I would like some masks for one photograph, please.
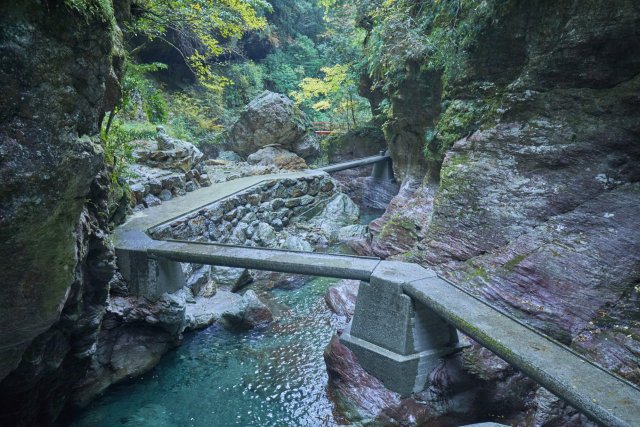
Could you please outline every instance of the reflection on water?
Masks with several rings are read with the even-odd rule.
[[[344,326],[339,318],[329,313],[322,298],[326,290],[336,280],[324,278],[316,278],[308,281],[305,286],[296,290],[274,290],[263,296],[270,299],[271,304],[280,308],[277,314],[278,320],[266,330],[241,333],[231,332],[215,325],[204,331],[188,335],[183,345],[165,357],[159,365],[147,376],[127,384],[115,386],[95,402],[74,421],[73,426],[229,426],[233,425],[250,426],[334,426],[331,403],[326,396],[327,375],[321,353],[335,330]]]

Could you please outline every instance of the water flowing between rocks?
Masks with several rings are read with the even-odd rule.
[[[74,427],[131,426],[263,426],[267,425],[326,426],[337,425],[341,420],[340,415],[333,413],[333,406],[327,394],[327,375],[322,355],[325,347],[336,330],[345,327],[346,319],[330,312],[323,299],[325,293],[338,279],[308,277],[303,284],[257,291],[274,313],[274,322],[265,328],[245,332],[228,330],[218,323],[202,331],[186,334],[182,345],[164,357],[159,365],[143,377],[113,387],[78,415],[70,425]],[[361,224],[367,224],[380,215],[381,211],[361,211]],[[341,245],[330,248],[329,252],[345,252],[346,248]]]

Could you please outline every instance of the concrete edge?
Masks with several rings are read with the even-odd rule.
[[[465,314],[457,313],[448,308],[443,300],[455,300],[457,304],[466,298],[467,314],[475,303],[488,314],[480,316],[487,318],[495,314],[513,323],[518,327],[526,328],[526,332],[519,334],[518,340],[526,340],[526,334],[532,333],[539,339],[549,343],[549,348],[570,353],[572,365],[582,362],[588,366],[582,376],[586,378],[599,373],[612,380],[620,386],[627,385],[628,382],[616,376],[546,336],[519,322],[492,306],[445,280],[438,278],[437,282],[428,286],[442,287],[444,283],[455,291],[448,294],[446,299],[442,294],[437,298],[429,296],[418,287],[426,285],[419,283],[408,283],[403,287],[405,292],[417,301],[425,304],[445,319],[456,328],[466,334],[550,391],[598,423],[605,426],[628,427],[640,424],[640,405],[634,410],[633,400],[640,402],[640,391],[634,385],[627,391],[632,397],[619,396],[618,401],[619,408],[614,404],[606,403],[607,407],[603,406],[603,399],[595,393],[582,393],[582,389],[573,385],[565,378],[556,377],[542,366],[537,366],[525,352],[521,354],[509,346],[508,340],[502,340],[479,328],[475,324],[471,325],[463,318]],[[610,398],[613,390],[620,395],[625,394],[619,387],[610,387],[604,397]]]
[[[403,363],[421,359],[427,357],[439,358],[460,350],[465,347],[459,345],[452,347],[445,347],[434,350],[428,350],[407,355],[402,355],[389,350],[367,341],[353,336],[345,331],[340,337],[341,342],[342,341],[348,342],[376,353],[397,363]]]

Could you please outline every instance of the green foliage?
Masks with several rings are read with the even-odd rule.
[[[148,138],[152,135],[155,136],[155,127],[152,132],[150,129],[135,129],[125,126],[121,121],[116,119],[112,124],[108,134],[104,128],[101,130],[101,139],[107,164],[111,165],[112,169],[112,173],[111,178],[113,183],[116,183],[119,177],[123,177],[130,176],[129,166],[133,160],[134,141],[137,139]]]
[[[218,140],[223,129],[218,120],[224,113],[225,111],[221,94],[212,92],[205,90],[196,90],[195,89],[172,93],[170,99],[172,113],[170,121],[170,127],[166,130],[173,136],[196,144],[203,143],[216,143]]]
[[[263,89],[264,69],[252,61],[249,60],[233,64],[228,67],[223,71],[231,84],[225,88],[224,96],[227,107],[234,109],[243,107],[259,94]]]
[[[450,149],[454,142],[468,135],[479,126],[486,116],[488,110],[487,106],[473,101],[454,100],[445,104],[445,108],[438,121],[435,127],[427,130],[425,134],[424,154],[428,160],[441,161],[444,157],[445,153]]]
[[[264,83],[267,88],[276,92],[287,94],[297,89],[300,82],[307,76],[312,77],[318,76],[323,62],[321,55],[315,43],[308,37],[301,35],[286,46],[267,56],[261,65],[264,70]]]
[[[268,23],[273,40],[277,46],[284,45],[283,41],[288,39],[295,40],[301,36],[306,36],[317,42],[318,36],[324,31],[323,14],[323,10],[318,4],[316,0],[270,0],[273,9],[271,14],[267,15]]]
[[[393,86],[402,80],[405,63],[412,62],[423,64],[429,69],[442,71],[445,83],[455,76],[462,76],[466,73],[465,64],[467,52],[480,32],[484,29],[496,6],[494,2],[479,0],[440,0],[436,1],[388,0],[371,5],[365,10],[366,22],[373,22],[365,52],[369,73],[380,80],[383,86]]]
[[[324,67],[320,70],[324,73],[324,78],[304,78],[300,84],[300,90],[292,92],[291,95],[298,104],[309,104],[314,111],[325,112],[331,121],[337,123],[344,123],[348,129],[370,119],[370,110],[366,101],[357,94],[357,87],[353,77],[349,72],[349,65],[338,64],[331,67]]]
[[[128,30],[133,34],[143,35],[150,40],[161,40],[177,50],[203,86],[215,91],[221,90],[230,81],[215,73],[211,65],[216,58],[227,50],[220,39],[240,38],[245,31],[261,29],[266,26],[266,19],[260,15],[259,11],[270,10],[270,4],[263,0],[221,0],[217,1],[201,0],[139,0],[135,3],[136,17],[130,24]],[[170,32],[182,41],[179,46],[167,37]]]
[[[64,0],[65,6],[70,9],[79,13],[88,21],[91,19],[97,19],[104,23],[115,25],[115,20],[113,8],[111,0]]]
[[[168,116],[168,105],[162,91],[155,82],[148,77],[148,74],[159,70],[166,69],[166,65],[161,63],[141,64],[136,64],[128,60],[125,67],[125,74],[122,83],[122,97],[117,111],[130,118],[135,118],[138,113],[137,108],[141,106],[147,119],[152,123],[166,123]]]

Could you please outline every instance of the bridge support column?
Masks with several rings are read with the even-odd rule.
[[[391,157],[385,161],[374,163],[371,177],[376,180],[385,181],[394,181],[394,176]],[[381,151],[380,154],[382,156],[386,155],[385,151]]]
[[[429,374],[436,366],[441,357],[452,353],[460,349],[457,331],[434,312],[423,305],[414,303],[408,295],[404,294],[402,288],[403,284],[436,276],[434,272],[413,264],[382,261],[374,271],[369,283],[362,282],[360,288],[352,321],[341,337],[341,342],[354,352],[363,368],[381,380],[387,388],[404,396],[421,391],[425,388]]]
[[[172,261],[165,258],[150,256],[147,252],[147,248],[153,247],[158,244],[143,233],[131,232],[128,235],[130,247],[121,247],[116,249],[117,263],[120,272],[128,285],[130,295],[147,298],[152,301],[157,300],[164,293],[177,291],[186,285],[186,280],[179,262]]]

